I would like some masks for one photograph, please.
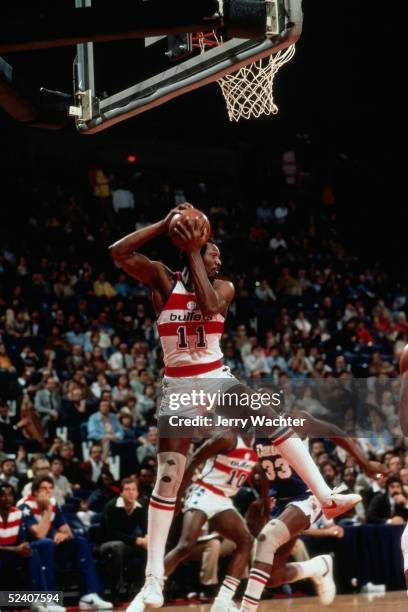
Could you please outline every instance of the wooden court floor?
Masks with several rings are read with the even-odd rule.
[[[318,599],[313,597],[289,599],[276,599],[263,602],[259,609],[259,612],[265,612],[271,610],[275,610],[281,612],[313,612],[326,610],[326,612],[353,612],[358,609],[364,612],[408,612],[408,597],[406,591],[393,591],[379,596],[376,594],[360,595],[339,595],[330,606],[323,606],[319,604]],[[163,608],[168,612],[190,612],[195,609],[198,612],[210,612],[210,606],[206,605],[193,605],[189,606],[169,607]]]

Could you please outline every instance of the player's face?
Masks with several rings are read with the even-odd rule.
[[[220,272],[222,263],[220,256],[220,252],[218,248],[215,244],[208,243],[203,257],[203,261],[209,278],[216,278]]]

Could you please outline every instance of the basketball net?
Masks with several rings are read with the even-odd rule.
[[[237,71],[223,77],[217,81],[220,87],[225,100],[230,121],[238,121],[242,119],[257,118],[263,115],[276,115],[279,109],[274,100],[274,82],[275,76],[282,66],[292,60],[295,54],[295,44],[287,48],[267,57],[248,64]],[[193,46],[199,47],[202,53],[206,48],[219,45],[223,42],[214,31],[209,33],[198,33],[193,39]]]

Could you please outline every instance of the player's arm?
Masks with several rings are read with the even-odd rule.
[[[331,423],[315,418],[305,411],[297,411],[295,416],[305,419],[304,425],[299,428],[303,433],[309,433],[315,437],[321,437],[330,439],[335,445],[340,447],[347,451],[356,461],[361,468],[368,476],[373,477],[379,473],[387,473],[387,468],[379,462],[375,461],[369,461],[360,447],[342,429]]]
[[[166,270],[165,266],[161,263],[152,260],[138,252],[145,244],[168,231],[169,224],[172,216],[181,210],[190,206],[190,204],[183,204],[171,210],[165,218],[147,227],[142,228],[130,234],[119,240],[109,247],[112,256],[116,263],[122,267],[129,275],[146,284],[153,288],[159,287],[160,282],[160,277]]]
[[[191,482],[191,481],[196,469],[208,459],[217,455],[218,454],[224,454],[234,449],[237,442],[237,438],[235,432],[220,432],[207,440],[191,455],[187,463],[182,482],[179,491],[179,499],[183,496],[185,490]]]
[[[210,281],[201,255],[201,242],[204,229],[204,222],[201,223],[196,219],[177,224],[174,231],[186,245],[186,250],[189,264],[189,268],[199,307],[203,315],[214,315],[219,313],[226,314],[229,305],[233,299],[235,291],[232,282],[218,280],[214,282],[214,286]]]
[[[406,345],[403,350],[400,359],[400,374],[401,378],[400,399],[399,403],[400,417],[400,425],[404,436],[408,436],[408,345]]]

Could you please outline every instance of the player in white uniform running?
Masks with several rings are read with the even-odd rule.
[[[264,589],[267,583],[274,587],[308,578],[313,579],[321,604],[328,605],[334,600],[336,589],[333,577],[333,561],[331,555],[320,555],[304,562],[288,563],[288,559],[292,551],[298,536],[309,528],[322,514],[322,507],[300,477],[280,455],[279,448],[269,444],[259,444],[256,448],[262,468],[270,484],[270,494],[277,499],[272,520],[265,525],[257,538],[254,561],[240,610],[244,612],[256,612]],[[385,466],[375,461],[369,461],[360,448],[348,435],[335,425],[315,418],[302,411],[298,411],[292,415],[300,418],[308,416],[305,427],[304,425],[301,434],[327,438],[348,452],[368,476],[372,477],[378,474],[387,472]],[[308,438],[303,441],[308,447]]]
[[[233,432],[220,432],[208,439],[189,459],[179,494],[181,498],[197,468],[205,462],[197,480],[189,487],[183,509],[184,513],[182,530],[178,545],[165,556],[165,576],[171,575],[181,561],[188,557],[198,538],[205,523],[211,520],[211,530],[232,541],[237,545],[233,554],[220,590],[211,608],[211,612],[226,612],[237,609],[233,606],[232,601],[248,563],[253,540],[245,522],[234,506],[232,499],[246,482],[258,464],[257,455],[253,448],[254,438],[252,434],[244,438]]]
[[[408,437],[408,344],[404,348],[400,358],[400,372],[401,380],[400,403],[400,424],[404,436]],[[407,596],[408,594],[408,523],[402,535],[401,546],[403,557],[405,579],[407,590]]]
[[[220,341],[229,305],[234,297],[234,288],[231,282],[217,278],[221,267],[220,250],[210,241],[203,248],[204,223],[183,219],[174,228],[186,254],[187,260],[186,274],[183,279],[180,273],[173,272],[161,262],[151,260],[139,252],[146,243],[167,233],[172,215],[192,205],[184,204],[173,210],[161,221],[133,232],[111,246],[111,253],[115,261],[135,279],[150,286],[154,308],[158,316],[157,325],[164,354],[165,372],[163,383],[163,397],[159,419],[158,470],[156,482],[149,506],[148,527],[148,549],[145,584],[142,595],[145,607],[161,607],[163,603],[164,556],[166,542],[173,517],[178,490],[183,477],[190,440],[184,433],[178,436],[169,427],[169,417],[174,415],[169,402],[172,392],[191,390],[197,385],[208,384],[212,390],[222,390],[248,396],[253,392],[238,381],[221,362],[222,356]],[[359,495],[344,496],[331,491],[298,436],[288,426],[265,431],[265,436],[280,448],[280,453],[305,481],[321,503],[325,515],[329,518],[344,513],[361,500]],[[238,418],[247,416],[248,407],[238,403],[223,412]],[[276,418],[276,413],[271,405],[259,409],[256,414]]]

